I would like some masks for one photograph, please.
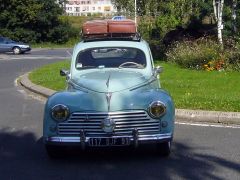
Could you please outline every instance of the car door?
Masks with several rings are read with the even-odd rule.
[[[4,45],[6,45],[4,41],[4,38],[2,37],[0,37],[0,53],[6,52],[6,46]]]
[[[13,44],[11,39],[3,37],[1,37],[0,42],[0,50],[1,48],[0,52],[8,52],[12,51]]]
[[[11,52],[14,45],[15,41],[12,40],[8,38],[4,38],[4,42],[5,52]]]

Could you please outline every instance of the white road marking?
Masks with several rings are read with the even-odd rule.
[[[184,125],[194,126],[209,127],[225,128],[227,128],[240,129],[240,125],[230,125],[218,124],[214,124],[200,123],[202,124],[198,123],[194,123],[182,122],[175,122],[175,124]]]
[[[66,57],[61,56],[63,57],[57,56],[46,57],[38,56],[29,56],[27,57],[13,57],[9,59],[13,60],[28,59],[66,59],[70,57],[64,56]]]

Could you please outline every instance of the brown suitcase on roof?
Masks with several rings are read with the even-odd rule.
[[[109,20],[108,23],[108,32],[111,33],[136,33],[136,26],[134,21],[130,20],[123,20],[119,21]]]
[[[101,34],[107,34],[108,32],[108,25],[107,21],[103,20],[94,20],[92,21],[88,21],[83,24],[83,26],[82,31],[83,35],[87,35],[96,34],[94,35]]]

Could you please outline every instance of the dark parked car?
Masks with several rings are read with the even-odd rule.
[[[5,37],[1,37],[0,35],[0,53],[11,52],[13,52],[15,54],[19,54],[24,53],[31,50],[31,47],[30,46],[26,44],[21,42],[17,42]]]

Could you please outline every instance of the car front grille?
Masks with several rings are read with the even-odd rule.
[[[58,124],[58,135],[75,136],[79,136],[81,131],[84,130],[86,136],[105,136],[110,135],[103,131],[101,127],[101,123],[105,118],[109,117],[114,120],[116,125],[113,134],[116,135],[132,135],[133,129],[137,129],[139,134],[152,134],[159,133],[160,129],[160,121],[150,118],[148,114],[144,111],[128,111],[124,112],[120,112],[98,113],[87,113],[77,112],[72,114],[68,120]]]

